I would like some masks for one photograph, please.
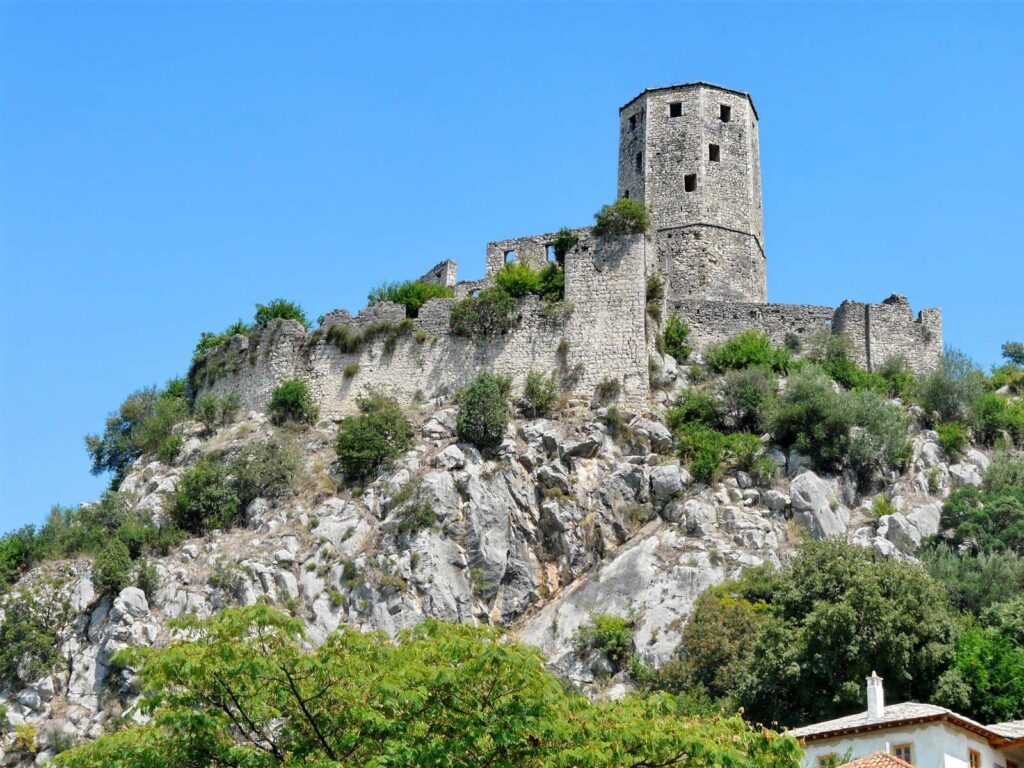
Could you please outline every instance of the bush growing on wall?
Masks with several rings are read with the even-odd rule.
[[[494,281],[498,288],[515,298],[521,298],[527,295],[539,293],[540,285],[540,274],[521,262],[516,261],[505,264],[494,276]]]
[[[595,224],[593,228],[593,233],[598,236],[613,236],[646,232],[650,223],[648,211],[643,204],[638,201],[626,198],[620,198],[612,204],[603,206],[595,215]]]
[[[710,348],[705,355],[705,361],[711,370],[720,373],[726,370],[758,366],[770,369],[780,373],[786,373],[792,357],[787,349],[774,349],[766,333],[758,330],[749,330],[731,338],[721,345]]]
[[[318,410],[313,402],[307,386],[304,382],[298,379],[289,379],[282,382],[273,390],[268,410],[272,422],[276,424],[295,423],[314,423],[318,415]]]
[[[515,313],[517,301],[510,295],[497,287],[482,290],[478,296],[470,296],[456,303],[452,308],[450,319],[450,330],[457,335],[473,338],[484,338],[496,336],[507,332],[516,326],[519,319]]]
[[[308,331],[310,327],[310,323],[302,309],[299,305],[281,298],[271,300],[267,305],[258,304],[254,318],[254,325],[261,328],[278,319],[285,319],[297,321]]]
[[[454,296],[453,291],[441,285],[420,280],[393,283],[385,283],[372,290],[368,296],[368,303],[372,305],[385,301],[405,305],[407,318],[416,318],[423,304],[432,299],[441,298],[450,298]]]
[[[668,317],[662,337],[664,353],[674,358],[677,362],[682,363],[688,360],[693,351],[688,342],[690,331],[688,324],[680,318],[678,314],[674,313]]]
[[[573,230],[566,228],[562,228],[557,234],[552,244],[556,261],[560,267],[564,267],[565,257],[571,249],[577,245],[579,240],[578,234]]]
[[[362,481],[370,477],[386,463],[410,448],[413,442],[414,435],[412,427],[396,401],[378,391],[372,391],[356,400],[362,414],[344,419],[340,424],[336,444],[336,450],[343,470],[348,478],[357,481]]]
[[[477,376],[459,397],[459,409],[457,419],[457,431],[460,440],[477,446],[482,449],[492,449],[498,447],[504,438],[509,416],[508,400],[510,380],[485,371]]]

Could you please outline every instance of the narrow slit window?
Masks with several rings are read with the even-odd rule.
[[[642,170],[643,162],[643,152],[637,152],[635,158],[635,169],[638,173]]]
[[[634,114],[629,117],[629,126],[630,130],[634,130],[636,128],[637,120],[637,116]]]
[[[684,178],[684,191],[689,192],[695,191],[697,179],[696,174],[686,174]]]
[[[720,121],[727,123],[731,121],[731,108],[729,105],[721,104],[720,107]]]
[[[512,263],[517,261],[517,252],[514,250],[505,251],[504,258],[505,263]]]
[[[673,118],[682,117],[682,106],[681,102],[674,102],[669,104],[669,117]]]
[[[546,244],[546,256],[548,262],[553,262],[557,261],[555,253],[555,248],[553,244]]]
[[[720,146],[716,144],[709,144],[709,160],[712,162],[720,162]]]

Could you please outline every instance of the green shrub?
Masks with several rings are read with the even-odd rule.
[[[888,495],[880,493],[872,499],[871,510],[871,514],[875,517],[879,518],[885,516],[896,514],[898,510],[893,504],[890,497]]]
[[[558,388],[555,374],[551,372],[547,375],[531,370],[527,374],[522,401],[522,408],[525,415],[532,418],[549,415],[556,399]]]
[[[602,380],[596,387],[595,393],[596,401],[601,404],[608,404],[618,399],[621,391],[621,381],[616,378],[610,377]]]
[[[121,405],[117,412],[107,418],[103,435],[89,434],[85,439],[88,452],[92,460],[92,473],[97,475],[109,471],[115,473],[111,484],[116,488],[127,472],[132,462],[144,453],[159,453],[163,450],[166,455],[173,428],[188,417],[188,405],[176,381],[170,383],[162,392],[152,387],[140,390],[129,395]]]
[[[235,417],[240,409],[240,402],[237,393],[231,392],[221,398],[215,395],[205,395],[196,401],[194,412],[208,429],[212,430],[216,427],[230,423]]]
[[[482,449],[492,449],[498,447],[504,438],[509,417],[508,398],[509,380],[485,371],[476,377],[473,381],[459,396],[459,409],[457,419],[457,431],[460,440],[477,446]]]
[[[726,421],[732,429],[750,432],[762,432],[769,428],[773,414],[778,384],[776,377],[769,371],[758,367],[727,371],[721,383],[723,413]]]
[[[552,243],[555,257],[559,266],[564,268],[565,257],[571,249],[575,247],[579,241],[579,235],[574,231],[567,228],[562,228],[556,235]]]
[[[1019,492],[1024,493],[1024,456],[1002,450],[997,452],[986,473],[983,482],[983,490],[988,493],[999,494],[1006,492]]]
[[[343,371],[344,378],[349,379],[354,377],[358,372],[360,367],[358,363],[353,362],[346,365]]]
[[[643,204],[636,200],[625,198],[620,198],[610,205],[605,205],[595,215],[595,224],[593,228],[593,234],[597,236],[613,236],[646,232],[649,227],[650,221],[648,212]]]
[[[876,373],[886,382],[888,396],[902,399],[906,402],[910,402],[915,393],[916,383],[914,376],[902,357],[891,357],[886,360]]]
[[[94,562],[92,576],[92,581],[98,593],[102,595],[116,596],[131,582],[132,570],[132,562],[130,553],[127,546],[119,539],[115,538],[97,556]]]
[[[727,440],[725,435],[717,430],[699,423],[684,424],[677,431],[677,447],[680,458],[688,463],[695,480],[709,484],[719,480],[723,471],[727,448]]]
[[[193,365],[213,351],[221,347],[237,335],[248,335],[251,329],[245,322],[239,319],[221,333],[203,332],[193,351],[192,360]]]
[[[978,615],[986,608],[1005,599],[1007,595],[1024,594],[1024,559],[1012,551],[996,551],[974,555],[957,553],[947,543],[941,542],[933,548],[925,549],[920,556],[924,566],[932,577],[944,584],[949,593],[952,604],[959,611]]]
[[[906,435],[907,419],[902,409],[888,403],[883,396],[872,390],[861,390],[847,393],[844,398],[854,428],[849,437],[849,445],[846,463],[856,476],[861,487],[865,488],[885,473],[892,471],[902,471],[909,461],[913,448]]]
[[[441,285],[420,280],[395,283],[385,283],[372,290],[367,299],[371,305],[384,301],[405,305],[407,318],[416,318],[423,304],[432,299],[454,297],[453,291]]]
[[[146,558],[140,558],[136,563],[134,578],[135,586],[142,590],[148,598],[151,602],[160,586],[160,579],[157,569]]]
[[[396,532],[401,535],[412,536],[421,531],[433,527],[437,522],[437,516],[424,489],[424,482],[418,479],[407,483],[397,491],[392,500],[393,509],[391,514],[396,522]]]
[[[318,409],[313,402],[307,386],[301,379],[289,379],[282,382],[273,390],[268,410],[272,422],[276,424],[295,423],[314,423],[318,415]]]
[[[972,424],[977,403],[983,391],[984,376],[973,361],[960,351],[953,349],[947,349],[939,367],[934,371],[921,377],[917,384],[917,395],[919,403],[936,423],[957,421],[968,425]]]
[[[814,338],[814,349],[806,359],[819,363],[822,369],[838,383],[848,390],[872,390],[884,394],[888,392],[889,384],[881,375],[869,372],[861,368],[849,358],[849,339],[843,334],[836,335],[825,331]]]
[[[182,475],[177,484],[170,509],[170,516],[176,526],[190,533],[200,535],[211,529],[231,527],[237,520],[240,511],[239,497],[229,482],[223,463],[204,458]]]
[[[701,389],[690,388],[683,391],[676,403],[667,413],[667,424],[673,432],[690,423],[696,423],[711,427],[718,427],[720,420],[718,409],[718,402],[709,394]]]
[[[784,446],[793,446],[800,452],[811,457],[819,470],[836,470],[842,466],[848,451],[850,430],[853,425],[852,415],[843,397],[834,391],[832,380],[818,368],[809,367],[790,376],[773,422],[773,431],[776,441]]]
[[[988,445],[994,445],[1005,435],[1014,444],[1024,443],[1024,404],[1018,401],[1012,401],[994,392],[986,392],[979,395],[974,404],[973,414],[977,430],[977,438]]]
[[[266,326],[274,320],[283,319],[292,320],[298,322],[308,331],[310,327],[310,323],[301,307],[292,302],[280,298],[271,300],[267,305],[257,304],[254,319],[255,326],[261,328]]]
[[[379,391],[372,391],[357,399],[360,415],[346,418],[340,423],[336,444],[340,464],[346,476],[355,481],[366,480],[384,465],[411,447],[414,436],[412,427],[396,401]]]
[[[4,594],[0,599],[4,615],[0,623],[0,685],[19,687],[52,672],[58,658],[61,634],[72,617],[70,606],[61,596],[60,584],[43,584],[34,589],[23,588]]]
[[[710,348],[705,355],[705,362],[711,370],[721,373],[727,370],[757,366],[783,373],[787,371],[791,358],[788,350],[774,348],[764,331],[750,330],[731,338],[721,345]]]
[[[989,383],[990,388],[994,390],[1000,390],[1005,387],[1011,392],[1018,395],[1024,393],[1024,368],[1015,363],[1007,363],[1007,364],[993,368]]]
[[[516,261],[505,264],[494,276],[495,283],[498,288],[514,298],[521,298],[527,295],[539,293],[540,289],[540,273],[532,269],[523,262]]]
[[[454,334],[472,338],[486,338],[506,333],[518,324],[519,319],[515,312],[517,305],[515,298],[499,288],[489,288],[482,290],[478,296],[470,296],[456,303],[452,308],[450,319],[450,329]]]
[[[681,319],[678,314],[673,313],[668,318],[662,335],[664,352],[674,358],[677,362],[682,363],[688,360],[693,351],[692,347],[688,343],[690,329],[687,323]]]
[[[537,293],[543,301],[550,303],[560,302],[564,300],[565,286],[565,275],[563,269],[555,264],[549,264],[538,272],[538,286]]]
[[[292,488],[294,479],[300,467],[301,461],[299,450],[292,440],[282,435],[275,435],[266,442],[247,446],[229,463],[228,473],[232,479],[232,485],[238,498],[240,509],[244,511],[253,500],[260,498],[275,500],[284,496]]]
[[[937,425],[936,430],[941,447],[951,461],[958,461],[969,444],[970,438],[970,431],[966,425],[958,422],[951,422]]]
[[[634,654],[634,643],[635,623],[632,619],[608,613],[591,614],[589,624],[579,627],[573,637],[574,652],[581,658],[592,652],[603,653],[617,670],[623,669]]]

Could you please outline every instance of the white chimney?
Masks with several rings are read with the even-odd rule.
[[[883,684],[883,680],[873,671],[871,676],[866,679],[867,687],[867,709],[868,719],[879,719],[883,717],[885,706]]]

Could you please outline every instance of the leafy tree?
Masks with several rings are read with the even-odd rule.
[[[183,765],[239,765],[267,768],[302,765],[347,768],[370,766],[444,766],[448,768],[567,768],[635,768],[640,765],[697,768],[798,768],[800,751],[794,739],[747,725],[738,717],[702,720],[685,716],[676,700],[663,695],[626,697],[623,701],[595,704],[571,691],[546,670],[537,650],[508,640],[495,628],[448,625],[431,620],[400,633],[395,643],[383,634],[342,627],[312,651],[302,640],[303,623],[262,606],[226,610],[211,619],[182,621],[193,641],[178,640],[165,649],[138,649],[125,654],[125,662],[138,669],[150,722],[113,733],[58,756],[65,768],[170,768]]]
[[[1011,490],[1000,493],[985,493],[977,488],[967,487],[954,491],[944,505],[941,518],[941,525],[950,532],[950,542],[956,545],[968,545],[973,549],[981,552],[996,551],[1009,549],[1024,555],[1024,492]]]
[[[438,298],[452,298],[454,294],[452,290],[440,284],[427,282],[420,280],[415,280],[396,283],[385,283],[372,290],[367,298],[370,305],[385,301],[404,305],[406,309],[406,317],[416,319],[423,304],[430,300]]]
[[[933,578],[945,585],[952,604],[957,610],[979,616],[983,610],[1004,599],[1008,595],[1024,593],[1024,559],[1012,551],[994,551],[962,556],[953,551],[948,544],[943,542],[922,552],[923,564]]]
[[[508,398],[510,384],[509,380],[486,371],[477,376],[459,396],[459,408],[457,418],[457,431],[460,440],[471,443],[482,449],[492,449],[497,447],[504,438],[509,417]]]
[[[247,446],[229,464],[228,473],[232,478],[232,484],[238,498],[240,509],[245,510],[251,502],[257,498],[264,498],[272,500],[282,497],[288,492],[299,469],[301,460],[298,449],[289,437],[275,434],[268,442]]]
[[[717,427],[720,422],[718,403],[715,398],[703,390],[696,388],[688,388],[682,392],[676,403],[669,411],[667,415],[667,424],[671,430],[676,431],[686,424],[691,423],[701,424],[710,427]]]
[[[188,416],[188,404],[177,382],[172,382],[162,392],[154,387],[138,390],[127,397],[116,412],[107,418],[103,435],[89,434],[85,439],[87,449],[92,461],[92,473],[97,475],[109,471],[114,473],[112,484],[116,489],[132,462],[144,453],[156,453],[172,435],[172,429]]]
[[[549,264],[538,272],[538,284],[537,293],[544,302],[558,302],[564,300],[565,288],[565,275],[563,269],[556,264]]]
[[[874,390],[864,389],[846,393],[844,397],[855,429],[850,435],[846,463],[853,471],[861,487],[866,487],[874,480],[890,470],[902,470],[910,460],[912,447],[907,437],[907,419],[902,409],[887,402],[885,398]]]
[[[648,211],[641,202],[627,198],[620,198],[612,204],[603,206],[595,215],[595,224],[592,231],[595,236],[613,236],[642,233],[647,231],[650,225],[650,219]]]
[[[268,410],[272,422],[276,424],[295,423],[312,423],[316,421],[319,411],[313,400],[306,383],[299,379],[286,379],[274,388],[268,406]]]
[[[71,611],[67,602],[61,595],[62,584],[54,582],[42,582],[0,596],[0,606],[3,610],[3,618],[0,622],[0,684],[15,686],[32,682],[51,671],[57,661],[61,635],[71,618]]]
[[[1008,341],[1001,346],[1001,355],[1012,363],[1020,366],[1024,366],[1024,343],[1014,341],[1010,342]]]
[[[990,445],[997,444],[1005,435],[1014,444],[1024,444],[1024,405],[1018,401],[1012,401],[995,392],[987,392],[978,396],[973,408],[973,414],[977,437],[983,442]]]
[[[719,373],[729,370],[757,366],[783,373],[787,372],[791,359],[791,353],[786,349],[773,347],[768,337],[763,331],[749,330],[729,339],[721,345],[710,348],[705,355],[705,361],[710,369]]]
[[[521,298],[529,294],[540,293],[540,274],[524,263],[516,261],[505,264],[494,276],[495,283],[498,288],[514,298]]]
[[[346,418],[340,423],[336,444],[336,451],[346,476],[355,481],[367,480],[387,462],[392,460],[412,446],[414,433],[411,425],[397,402],[379,391],[372,391],[357,399],[360,415]]]
[[[169,510],[171,518],[180,529],[195,534],[202,534],[210,529],[231,527],[237,519],[240,511],[239,497],[229,482],[223,463],[205,457],[183,475],[176,486],[172,503]]]
[[[515,298],[499,288],[493,287],[482,290],[477,296],[469,296],[453,305],[450,317],[450,330],[457,335],[481,339],[500,335],[506,333],[518,324],[519,319],[515,312],[517,304]]]
[[[835,392],[830,378],[817,368],[809,367],[789,377],[786,390],[782,397],[774,420],[773,431],[778,442],[783,445],[796,447],[800,452],[812,457],[818,469],[831,470],[840,468],[848,452],[850,430],[853,425],[852,416],[840,394]]]
[[[759,367],[727,371],[722,381],[722,408],[728,424],[733,429],[750,432],[763,432],[770,427],[778,385],[777,378],[768,370]]]
[[[0,540],[0,586],[5,586],[13,583],[26,571],[30,568],[40,555],[38,542],[34,527],[30,525],[4,535]]]
[[[92,580],[97,592],[102,595],[116,596],[131,582],[132,574],[132,559],[128,547],[119,539],[115,537],[97,556],[93,564]]]
[[[299,305],[281,298],[271,300],[267,305],[257,304],[254,319],[254,325],[258,328],[265,327],[273,321],[279,319],[292,320],[298,322],[308,331],[311,325],[304,312]]]
[[[688,360],[693,351],[692,346],[688,343],[690,332],[690,327],[678,314],[674,313],[668,317],[662,337],[664,352],[674,358],[677,362],[682,363]]]

